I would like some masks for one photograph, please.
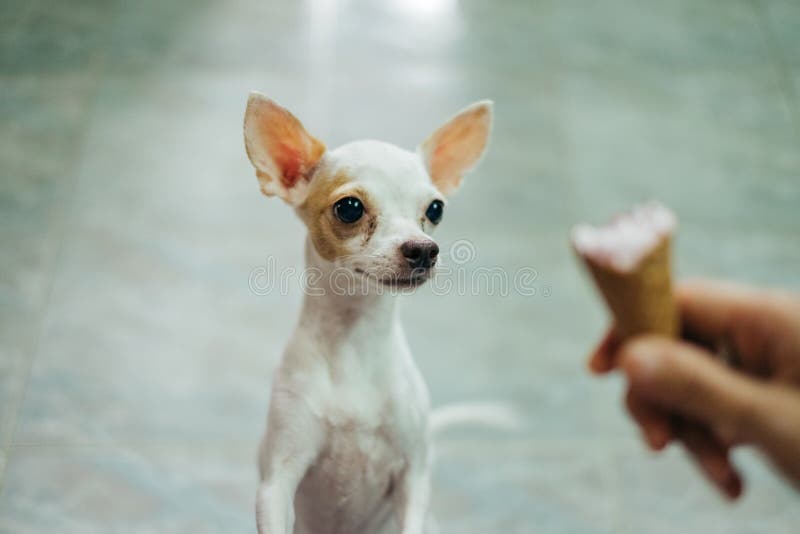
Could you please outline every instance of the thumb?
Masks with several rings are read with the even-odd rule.
[[[710,426],[721,439],[734,443],[752,440],[755,425],[761,424],[759,414],[765,387],[752,379],[727,367],[701,348],[684,342],[656,336],[644,336],[633,339],[622,346],[619,353],[620,365],[630,382],[631,389],[643,398],[661,407]]]

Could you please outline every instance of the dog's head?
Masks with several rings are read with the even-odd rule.
[[[308,228],[311,243],[320,257],[378,284],[400,287],[411,287],[422,283],[431,275],[440,249],[430,235],[442,219],[447,196],[458,188],[464,174],[478,162],[488,142],[492,119],[492,104],[488,101],[477,102],[464,109],[439,128],[414,153],[380,141],[356,141],[328,151],[322,143],[307,132],[299,120],[286,110],[259,93],[251,93],[244,120],[244,135],[248,155],[255,168],[262,192],[269,196],[278,196],[293,206]]]

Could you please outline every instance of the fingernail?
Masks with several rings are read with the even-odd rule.
[[[655,450],[660,450],[664,448],[669,442],[670,438],[670,434],[666,429],[661,426],[653,426],[649,431],[651,443]]]
[[[651,450],[658,451],[659,449],[657,432],[653,429],[646,429],[644,433],[648,446]]]
[[[590,354],[587,366],[590,371],[595,374],[603,374],[609,369],[605,361],[600,355],[599,351],[596,351]]]
[[[734,499],[738,498],[742,493],[743,488],[743,484],[741,478],[737,475],[735,473],[731,473],[730,479],[726,482],[725,487],[726,493],[730,499]]]
[[[715,459],[711,459],[705,462],[707,468],[711,475],[715,480],[720,481],[727,489],[727,486],[730,481],[732,474],[728,465],[721,462]]]

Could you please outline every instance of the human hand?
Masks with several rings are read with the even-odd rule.
[[[787,478],[800,488],[800,298],[790,294],[710,281],[681,284],[676,293],[683,329],[683,340],[654,336],[639,336],[621,343],[612,327],[590,357],[589,366],[594,373],[603,374],[619,368],[626,375],[628,382],[626,402],[630,414],[640,427],[651,449],[660,450],[673,440],[681,441],[704,473],[727,497],[736,498],[742,491],[741,477],[730,461],[730,447],[748,443],[761,450]]]

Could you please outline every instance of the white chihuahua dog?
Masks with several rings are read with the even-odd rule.
[[[261,534],[421,534],[425,528],[430,490],[429,401],[427,389],[408,347],[397,313],[397,290],[415,288],[432,275],[439,250],[430,236],[441,220],[446,196],[458,189],[464,174],[478,162],[489,140],[492,120],[492,102],[482,101],[469,106],[447,121],[413,152],[379,141],[363,140],[328,151],[291,113],[255,91],[249,97],[244,123],[245,145],[264,195],[279,197],[291,205],[307,227],[306,263],[317,275],[308,277],[308,287],[298,323],[273,379],[267,429],[259,453],[261,482],[256,499],[257,528]],[[342,273],[358,283],[358,290],[342,290]]]

